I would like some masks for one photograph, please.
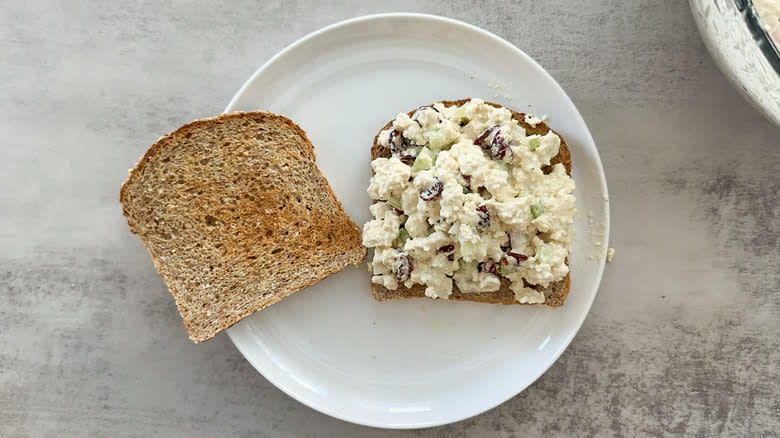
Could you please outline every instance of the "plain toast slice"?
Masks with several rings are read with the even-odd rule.
[[[175,299],[190,338],[196,342],[204,341],[249,315],[352,264],[360,263],[365,255],[360,230],[346,213],[316,164],[313,145],[299,126],[283,116],[265,112],[226,114],[189,123],[160,139],[144,155],[121,188],[120,201],[131,231],[138,234]]]

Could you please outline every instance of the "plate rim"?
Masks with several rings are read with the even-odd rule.
[[[243,84],[231,99],[223,112],[236,111],[235,107],[237,103],[260,76],[280,59],[304,44],[325,34],[359,23],[376,20],[399,19],[408,19],[429,20],[452,26],[463,27],[481,34],[496,43],[503,46],[528,62],[530,66],[546,77],[566,99],[573,109],[578,123],[584,128],[584,139],[592,144],[597,166],[600,189],[608,199],[608,188],[602,161],[592,135],[579,110],[569,96],[556,80],[535,60],[512,43],[487,30],[463,21],[433,14],[402,12],[390,12],[356,16],[320,28],[296,40],[275,54],[258,68]],[[237,332],[246,320],[241,321],[226,331],[230,340],[246,360],[265,378],[277,388],[300,403],[314,410],[346,422],[366,426],[389,429],[415,429],[445,425],[471,418],[493,409],[524,391],[542,376],[557,361],[579,332],[592,307],[601,284],[606,261],[600,257],[596,270],[595,290],[578,318],[575,329],[567,333],[559,349],[552,354],[549,362],[539,369],[531,379],[516,391],[512,389],[503,397],[499,397],[495,401],[479,407],[472,414],[409,424],[371,421],[351,417],[337,410],[318,405],[297,393],[283,383],[272,377],[268,377],[244,349]],[[604,225],[603,244],[608,247],[610,232],[610,203],[605,199],[603,204],[604,210]]]

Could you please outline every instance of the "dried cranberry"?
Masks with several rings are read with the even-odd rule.
[[[498,275],[498,269],[496,263],[495,263],[491,261],[486,261],[488,262],[480,262],[478,265],[478,270],[481,272],[489,273],[494,275]]]
[[[528,259],[526,255],[509,251],[502,255],[501,259],[501,263],[507,266],[514,265],[518,265],[519,263]]]
[[[396,153],[397,151],[397,138],[400,134],[396,129],[392,129],[389,133],[388,142],[390,149],[391,153]]]
[[[487,148],[485,142],[490,135],[500,127],[500,125],[496,125],[487,129],[474,140],[473,144],[476,145],[480,146],[483,148]]]
[[[423,125],[417,120],[419,115],[421,111],[428,109],[434,110],[435,112],[439,113],[439,112],[436,108],[431,105],[425,105],[427,106],[422,106],[418,107],[418,108],[412,116],[411,119],[417,122],[419,126]],[[439,119],[437,123],[441,123],[441,119]]]
[[[413,269],[411,262],[407,256],[402,254],[398,258],[396,262],[396,275],[398,282],[402,283],[409,279],[409,277]]]
[[[403,136],[400,132],[393,128],[390,132],[388,141],[391,154],[394,155],[398,155],[405,151],[408,145]]]
[[[499,129],[494,136],[491,142],[491,154],[493,158],[499,160],[504,158],[509,148],[505,141],[504,137]]]
[[[400,209],[393,207],[394,212],[399,216],[404,214],[404,211]]]
[[[506,252],[510,250],[512,246],[511,241],[511,237],[509,233],[507,233],[508,242],[504,245],[502,245],[499,247],[503,250],[502,251]]]
[[[489,227],[490,223],[490,215],[485,205],[482,205],[476,208],[477,214],[479,218],[478,226],[484,228]]]
[[[430,186],[424,189],[420,194],[420,198],[426,201],[430,201],[440,197],[444,187],[442,182],[438,178],[434,178],[434,183]]]
[[[454,257],[455,257],[454,253],[450,253],[447,257],[448,260],[450,261],[454,261]]]
[[[413,119],[411,120],[416,120],[420,112],[427,109],[430,109],[438,113],[440,112],[432,105],[425,105],[417,108],[417,109],[411,118]]]
[[[518,262],[524,261],[528,259],[528,256],[527,256],[523,254],[512,252],[511,251],[507,253],[507,254],[513,257],[518,260]]]
[[[407,154],[404,154],[399,157],[400,161],[404,163],[404,164],[411,165],[415,162],[415,157],[411,155]]]
[[[449,253],[453,251],[454,251],[455,248],[453,244],[448,244],[438,248],[439,253],[440,252],[445,253]]]

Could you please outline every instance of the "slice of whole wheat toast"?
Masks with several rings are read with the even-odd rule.
[[[300,127],[285,117],[265,112],[227,114],[190,123],[159,139],[139,161],[120,190],[120,201],[131,231],[138,234],[175,299],[190,338],[196,342],[204,341],[249,315],[352,264],[360,263],[365,255],[360,230],[346,213],[316,164],[313,145]]]
[[[518,302],[509,286],[509,281],[502,277],[500,290],[493,292],[475,292],[471,293],[461,292],[455,283],[453,286],[453,291],[449,298],[458,301],[472,301],[484,303],[505,304],[527,304]],[[533,288],[544,294],[545,300],[544,304],[550,307],[559,307],[565,302],[570,290],[570,277],[568,273],[561,281],[551,284],[545,288],[534,285],[525,284],[525,286]],[[400,298],[425,297],[425,285],[416,284],[409,288],[401,286],[396,290],[391,290],[381,285],[371,283],[372,293],[375,299],[381,301]],[[556,132],[561,138],[561,143],[558,154],[551,159],[551,165],[542,169],[546,173],[550,173],[553,165],[561,162],[571,177],[571,157],[570,152],[563,138]],[[510,109],[512,116],[526,131],[529,135],[534,134],[543,135],[552,130],[543,122],[532,126],[525,122],[525,114]],[[375,136],[371,151],[371,160],[381,157],[389,158],[391,154],[389,149],[379,144],[379,133],[391,127],[393,119],[383,126]],[[463,105],[471,99],[467,98],[459,100],[441,101],[446,107]],[[502,106],[491,102],[484,102],[495,107]],[[416,109],[407,113],[411,117]]]

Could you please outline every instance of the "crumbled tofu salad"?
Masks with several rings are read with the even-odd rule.
[[[392,290],[417,284],[426,285],[425,293],[428,297],[447,299],[453,290],[453,281],[461,292],[497,292],[505,278],[519,303],[544,303],[544,295],[528,285],[547,286],[564,278],[569,271],[566,261],[570,247],[569,228],[575,213],[574,182],[560,162],[546,175],[542,170],[559,151],[560,137],[551,131],[543,135],[526,135],[525,129],[514,120],[509,109],[493,107],[479,99],[472,99],[461,106],[446,107],[441,103],[419,108],[413,115],[399,114],[390,128],[379,133],[378,142],[392,153],[391,158],[377,158],[371,162],[374,173],[368,188],[369,195],[376,201],[370,208],[373,219],[364,225],[363,244],[376,249],[370,267],[373,272],[372,282]],[[534,126],[542,121],[527,115],[525,122]]]
[[[780,0],[753,0],[753,5],[766,31],[775,42],[776,44],[780,44]]]

